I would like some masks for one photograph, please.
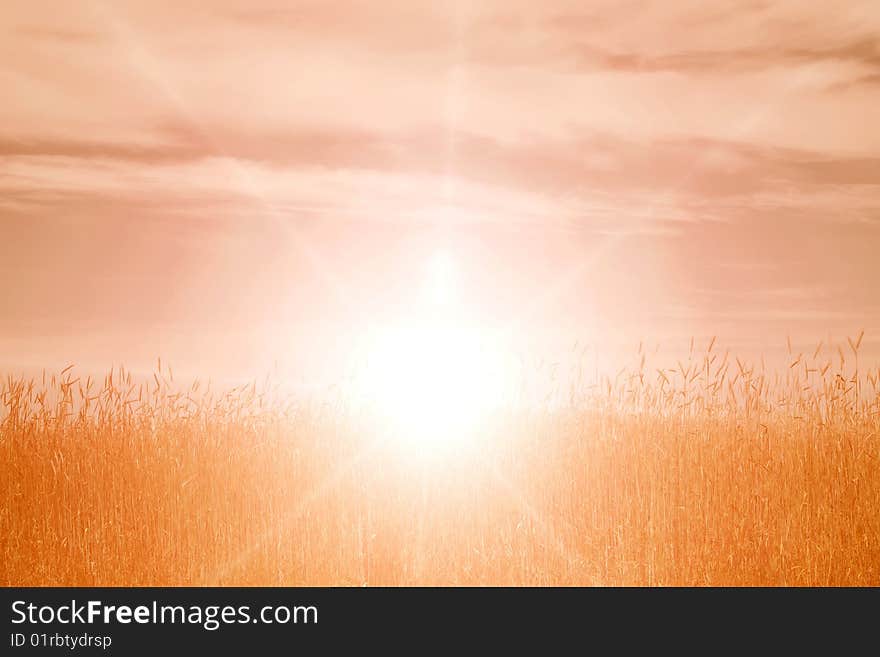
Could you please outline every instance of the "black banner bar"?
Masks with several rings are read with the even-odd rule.
[[[780,650],[801,642],[816,648],[823,644],[837,652],[843,644],[864,635],[872,642],[880,600],[879,589],[658,589],[424,588],[1,588],[4,628],[1,654],[144,654],[222,651],[236,653],[257,649],[259,654],[296,652],[306,649],[332,655],[352,645],[417,653],[427,648],[464,649],[478,641],[491,646],[529,647],[543,653],[552,647],[579,645],[586,650],[610,642],[619,649],[649,645],[674,647],[693,642],[767,648],[773,640]]]

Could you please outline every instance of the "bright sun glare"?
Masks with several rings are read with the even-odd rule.
[[[363,392],[383,422],[383,428],[402,447],[411,448],[420,455],[458,451],[470,444],[480,424],[503,400],[505,379],[502,359],[489,334],[467,320],[461,309],[461,272],[455,259],[447,252],[437,252],[426,264],[418,308],[413,318],[385,327],[373,334],[369,348]]]

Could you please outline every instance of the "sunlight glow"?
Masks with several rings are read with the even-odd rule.
[[[425,300],[437,307],[448,307],[454,304],[458,298],[458,279],[459,273],[454,260],[451,255],[443,251],[437,251],[428,263],[427,279],[425,285]]]
[[[481,424],[501,405],[508,394],[505,361],[488,332],[464,318],[459,309],[459,273],[455,260],[446,252],[437,252],[427,263],[421,306],[415,319],[380,328],[371,336],[367,356],[367,364],[360,387],[363,396],[381,420],[386,434],[392,437],[394,443],[424,455],[457,452],[467,447],[473,440]]]

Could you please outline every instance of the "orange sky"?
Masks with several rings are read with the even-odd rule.
[[[868,329],[864,347],[877,353],[880,334],[880,119],[880,5],[876,1],[824,2],[412,2],[67,2],[3,1],[0,13],[0,363],[17,367],[151,362],[157,354],[192,370],[262,371],[276,359],[303,370],[344,350],[366,326],[398,315],[411,299],[425,260],[440,248],[460,262],[468,312],[489,326],[511,326],[534,339],[681,343],[688,336],[718,334],[725,343],[753,349],[781,347],[788,333],[804,343]]]

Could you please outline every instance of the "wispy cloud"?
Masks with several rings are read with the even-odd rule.
[[[851,0],[831,9],[820,3],[680,0],[664,3],[496,0],[480,3],[381,2],[288,3],[218,0],[207,13],[200,5],[117,2],[59,5],[51,13],[23,0],[0,5],[0,239],[19,253],[49,252],[95,287],[110,285],[114,303],[124,305],[125,291],[107,283],[114,268],[97,257],[105,246],[138,271],[133,287],[150,300],[156,287],[180,288],[178,311],[218,281],[233,286],[234,255],[254,269],[256,289],[277,274],[290,294],[316,305],[311,277],[283,269],[306,249],[329,270],[376,266],[369,249],[389,249],[382,259],[392,262],[413,247],[393,240],[414,227],[478,241],[495,262],[513,253],[531,268],[522,285],[536,294],[595,253],[605,254],[586,280],[572,274],[565,301],[573,307],[591,290],[603,312],[624,322],[672,308],[694,308],[713,318],[771,307],[795,321],[798,312],[851,314],[871,299],[880,217],[880,77],[880,12],[875,1]],[[37,293],[49,294],[56,282],[8,255],[0,273],[27,272]],[[4,307],[24,321],[36,311],[33,294],[8,300]],[[170,254],[158,269],[149,269],[143,245],[160,252],[167,242]],[[840,307],[818,292],[823,284],[842,290]],[[180,265],[187,258],[204,260],[202,268]],[[76,304],[101,296],[77,292]]]
[[[25,25],[12,30],[13,35],[25,40],[56,42],[68,46],[100,42],[103,38],[99,32],[67,29],[37,25]]]

